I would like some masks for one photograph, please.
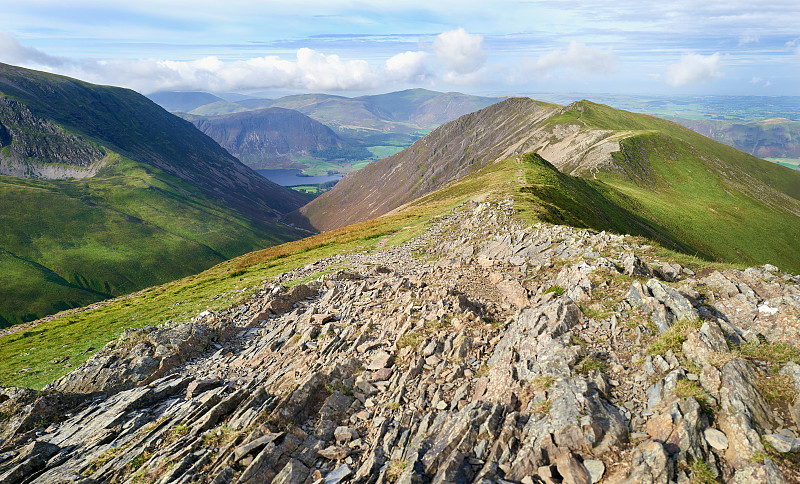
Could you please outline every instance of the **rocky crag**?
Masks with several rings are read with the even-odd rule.
[[[512,203],[469,202],[434,222],[426,233],[402,245],[324,259],[277,277],[245,303],[217,313],[203,312],[188,323],[128,331],[79,368],[41,392],[8,387],[0,393],[0,482],[106,482],[443,483],[800,482],[800,420],[798,351],[800,279],[769,266],[739,271],[657,260],[658,251],[633,238],[545,224],[526,226],[515,220]]]
[[[24,104],[0,96],[0,175],[6,175],[29,178],[82,178],[94,176],[107,159],[105,151],[101,148],[49,121],[34,115]]]

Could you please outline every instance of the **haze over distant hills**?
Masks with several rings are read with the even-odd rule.
[[[352,98],[325,94],[308,94],[288,96],[276,99],[248,99],[232,102],[218,99],[206,104],[200,104],[204,99],[198,96],[193,97],[181,92],[168,93],[164,92],[150,96],[165,107],[181,105],[189,110],[183,115],[238,157],[245,163],[253,167],[264,168],[303,167],[308,174],[346,173],[364,166],[369,162],[395,153],[403,149],[437,126],[497,102],[500,98],[481,97],[455,93],[443,93],[421,89],[411,89],[403,91]],[[281,108],[295,110],[330,128],[341,139],[333,144],[302,131],[311,124],[307,122],[298,124],[300,118],[283,113],[285,123],[280,125],[277,111],[262,111],[267,108]],[[288,151],[282,151],[277,157],[273,149],[253,148],[253,143],[268,146],[288,146]],[[249,147],[239,146],[246,139],[251,140]],[[263,114],[271,119],[257,120]],[[229,136],[234,130],[237,134],[234,139]],[[190,98],[195,99],[194,103],[184,102]],[[286,145],[286,139],[294,140]]]
[[[187,91],[162,91],[149,94],[147,97],[167,110],[173,112],[188,112],[200,106],[206,105],[225,100],[217,96],[207,92]]]
[[[302,236],[302,232],[279,222],[281,215],[302,205],[308,199],[259,176],[193,127],[132,90],[92,85],[78,80],[0,64],[0,173],[0,190],[0,325],[23,321],[188,275],[245,252]]]
[[[665,117],[708,137],[753,155],[796,169],[800,163],[800,121],[795,121],[784,118],[770,118],[759,121],[741,122],[713,119],[689,119],[670,116]]]

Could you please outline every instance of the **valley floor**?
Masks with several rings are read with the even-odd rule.
[[[512,202],[463,203],[408,243],[371,252],[332,256],[278,276],[247,303],[217,312],[204,311],[187,324],[129,330],[77,369],[40,392],[15,388],[0,389],[0,482],[270,482],[281,483],[400,482],[554,483],[631,482],[800,482],[800,353],[796,346],[800,332],[800,279],[768,266],[738,272],[657,260],[653,249],[634,238],[546,224],[523,226],[515,216]]]

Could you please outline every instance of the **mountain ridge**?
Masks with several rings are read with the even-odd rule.
[[[535,152],[563,172],[595,181],[603,192],[619,201],[621,210],[634,201],[650,220],[671,235],[666,238],[712,258],[777,264],[790,268],[800,267],[800,256],[791,249],[792,230],[800,230],[800,178],[796,172],[741,152],[666,120],[614,109],[587,101],[579,101],[563,107],[551,104],[542,119],[532,119],[537,110],[525,113],[536,102],[511,99],[471,114],[440,127],[408,149],[343,179],[334,188],[291,215],[297,220],[306,219],[315,229],[326,230],[387,213],[418,196],[443,187],[455,178],[502,157]],[[487,142],[488,151],[475,141],[487,133],[498,139],[507,134],[500,148],[496,142]],[[736,231],[735,248],[725,241],[727,230]],[[464,142],[462,149],[447,153],[443,147]],[[765,243],[758,239],[767,230],[775,239]],[[481,120],[484,124],[462,125],[466,119]],[[437,176],[437,170],[445,170],[438,173],[457,173],[455,177]],[[599,230],[620,230],[611,226],[594,226]],[[714,233],[714,241],[705,236]]]
[[[719,477],[736,482],[785,482],[800,478],[792,448],[800,445],[795,429],[800,422],[794,398],[800,390],[800,351],[784,342],[797,340],[800,328],[787,323],[800,306],[785,294],[798,294],[800,278],[769,266],[740,270],[716,268],[664,258],[634,238],[555,225],[519,223],[516,201],[501,199],[458,203],[405,242],[324,257],[259,283],[250,296],[220,310],[197,312],[190,321],[126,331],[96,355],[41,391],[3,387],[0,411],[15,418],[0,419],[0,445],[9,450],[0,478],[20,480],[33,471],[36,481],[133,479],[261,482],[321,480],[362,484],[435,480],[446,482],[529,482],[535,476],[575,482],[646,482]],[[758,304],[772,308],[770,314],[754,309]]]

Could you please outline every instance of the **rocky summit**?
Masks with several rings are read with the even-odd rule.
[[[613,483],[800,482],[800,401],[800,357],[795,345],[800,334],[800,279],[769,265],[740,271],[687,258],[682,263],[662,259],[664,253],[636,238],[546,224],[525,225],[516,217],[511,201],[465,202],[433,222],[423,234],[400,245],[379,244],[376,251],[328,257],[277,277],[249,300],[220,312],[201,312],[190,322],[127,331],[83,365],[42,391],[16,388],[0,389],[0,483],[32,482],[283,483]]]

